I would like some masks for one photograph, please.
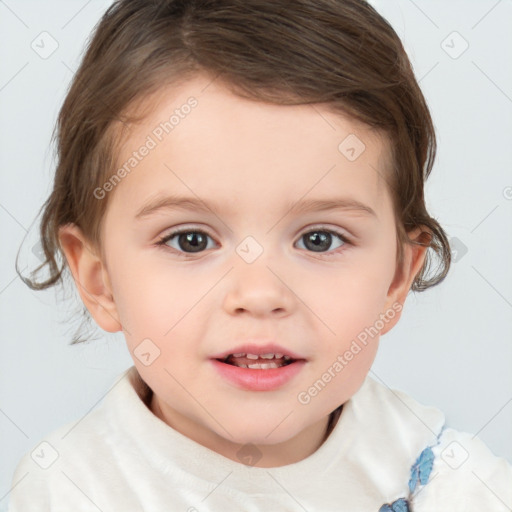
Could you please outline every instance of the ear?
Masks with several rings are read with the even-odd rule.
[[[79,227],[73,224],[68,224],[59,228],[59,237],[60,245],[64,253],[75,283],[84,304],[98,325],[107,332],[116,332],[122,330],[113,296],[110,282],[105,264],[92,248]]]
[[[395,312],[394,316],[386,322],[384,327],[380,332],[381,336],[393,328],[400,318],[403,306],[415,278],[424,263],[428,247],[428,243],[431,237],[430,233],[425,232],[425,228],[418,227],[407,234],[409,239],[417,242],[421,242],[423,245],[404,243],[404,256],[402,266],[397,266],[394,278],[389,288],[386,300],[384,312],[391,310]]]

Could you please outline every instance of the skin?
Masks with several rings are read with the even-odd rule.
[[[199,74],[186,83],[161,91],[145,121],[134,127],[122,147],[118,165],[126,161],[162,121],[194,95],[199,104],[107,195],[108,207],[102,225],[102,248],[94,248],[76,225],[61,226],[60,243],[84,303],[99,326],[110,333],[122,330],[137,370],[154,392],[150,408],[157,417],[187,437],[238,463],[237,451],[248,442],[257,446],[262,456],[255,466],[272,467],[298,462],[315,452],[324,441],[329,413],[351,398],[361,386],[375,358],[380,336],[391,329],[401,317],[398,311],[369,342],[307,405],[298,402],[298,393],[306,391],[346,351],[359,333],[396,305],[403,304],[425,257],[425,247],[404,245],[404,266],[396,267],[396,231],[391,199],[383,177],[389,157],[387,142],[365,125],[330,111],[326,105],[282,106],[252,101],[235,96],[220,82]],[[279,390],[263,392],[245,391],[224,380],[213,367],[209,357],[251,340],[270,339],[308,359],[302,371]],[[195,197],[220,207],[216,213],[163,209],[139,221],[134,215],[149,201],[170,193]],[[288,214],[289,206],[302,199],[322,199],[333,196],[355,198],[374,209],[376,217],[353,209]],[[156,245],[159,239],[179,226],[209,234],[207,249],[194,253],[176,237],[165,246]],[[355,161],[349,161],[337,146],[350,134],[355,134],[367,147]],[[235,250],[248,235],[255,239],[264,252],[250,265]],[[352,243],[344,243],[334,235],[319,253],[304,235],[327,230],[336,230]],[[161,353],[148,367],[133,354],[137,346],[148,337]],[[415,239],[419,231],[408,234]]]

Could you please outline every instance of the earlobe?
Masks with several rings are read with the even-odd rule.
[[[79,227],[73,224],[68,224],[59,228],[59,241],[80,296],[84,304],[98,325],[107,332],[117,332],[122,330],[117,311],[106,267],[102,261],[93,250]]]
[[[402,266],[396,269],[395,275],[389,288],[386,303],[386,311],[391,308],[395,313],[397,309],[397,304],[400,304],[400,309],[386,325],[380,334],[384,334],[390,330],[399,320],[404,303],[416,276],[421,269],[425,260],[428,246],[425,242],[425,238],[429,239],[431,236],[419,227],[407,234],[410,239],[421,243],[412,244],[408,243],[404,244],[404,256]]]

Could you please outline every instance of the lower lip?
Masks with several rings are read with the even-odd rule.
[[[301,360],[278,368],[264,369],[257,369],[243,368],[221,362],[214,359],[211,361],[222,377],[239,387],[245,390],[256,391],[270,391],[275,390],[283,386],[299,373],[307,361]]]

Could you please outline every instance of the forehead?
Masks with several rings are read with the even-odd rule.
[[[271,206],[272,201],[289,203],[305,196],[313,197],[346,191],[369,203],[377,210],[383,207],[383,198],[387,193],[384,179],[389,161],[389,149],[386,139],[363,124],[339,113],[334,113],[327,105],[279,105],[251,100],[234,95],[226,85],[205,75],[199,75],[183,83],[163,88],[140,104],[137,111],[145,114],[141,122],[130,127],[130,132],[121,145],[117,168],[125,167],[129,174],[116,188],[114,196],[121,194],[128,200],[123,203],[135,206],[156,193],[179,192],[204,198],[214,195],[229,204],[235,192],[247,205],[260,206],[264,196]]]

